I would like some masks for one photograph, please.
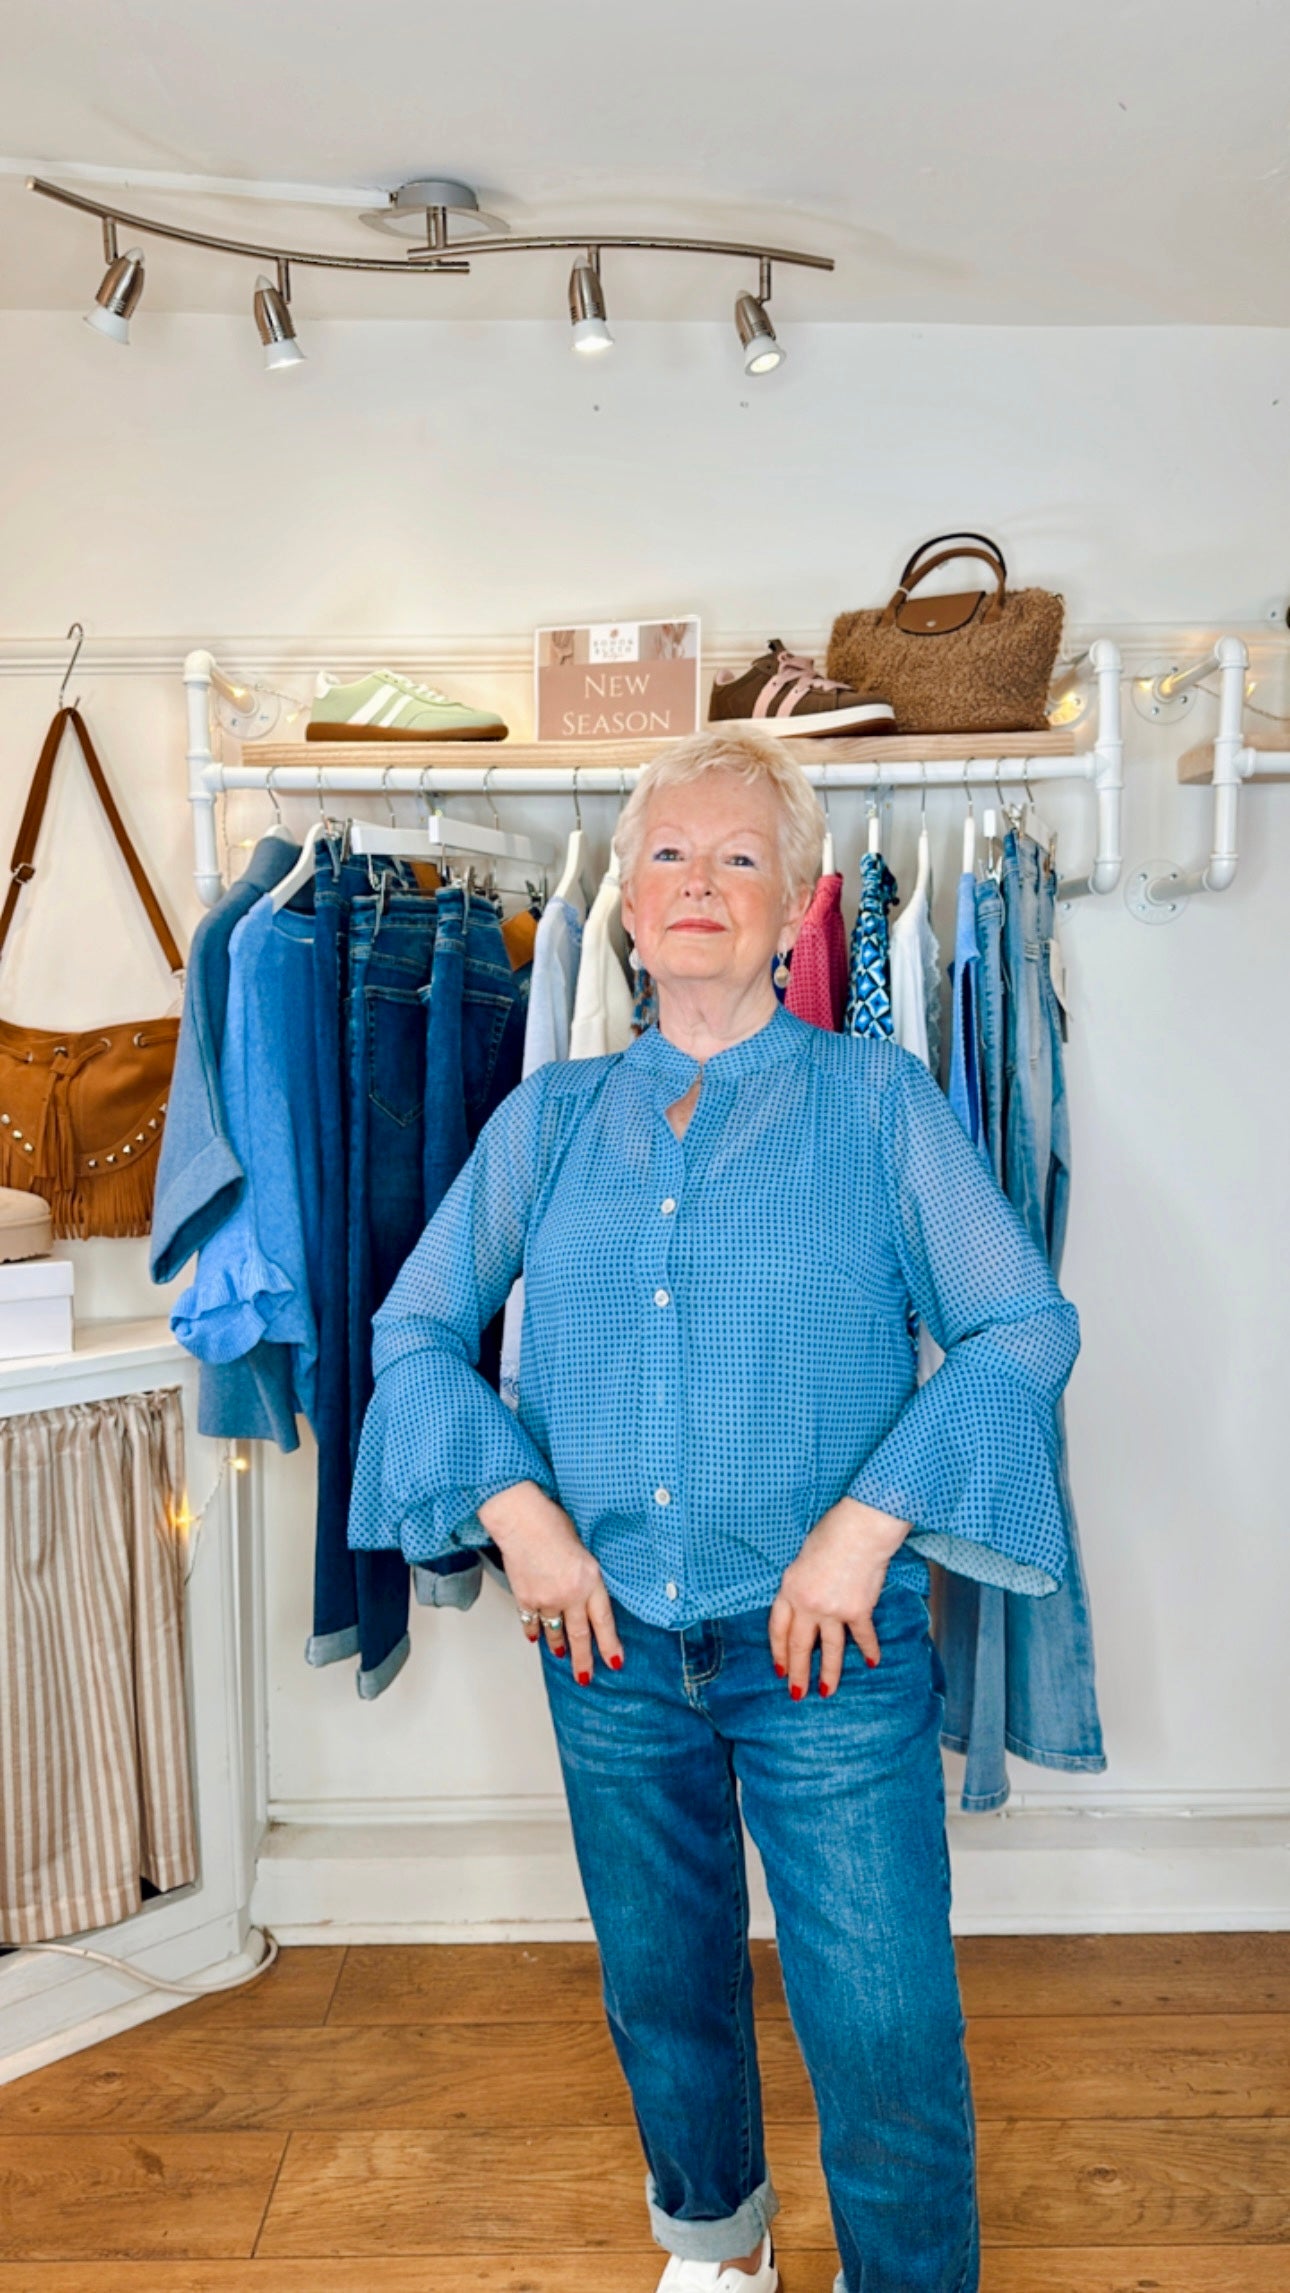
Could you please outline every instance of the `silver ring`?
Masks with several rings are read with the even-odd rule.
[[[529,1625],[538,1620],[538,1612],[521,1607],[517,1607],[518,1617],[522,1624]]]
[[[563,1613],[558,1613],[552,1616],[542,1616],[541,1621],[546,1628],[555,1631],[562,1629],[564,1622]]]

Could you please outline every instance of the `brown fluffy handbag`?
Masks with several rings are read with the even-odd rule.
[[[859,692],[877,695],[891,702],[898,731],[914,733],[1033,731],[1045,730],[1048,689],[1061,636],[1064,607],[1062,597],[1038,588],[1008,591],[1003,553],[987,536],[965,533],[939,535],[921,546],[908,561],[887,607],[840,614],[834,622],[827,654],[827,674]],[[983,559],[994,576],[994,589],[919,597],[912,594],[935,569],[962,556]]]
[[[150,1228],[158,1156],[180,1024],[173,1016],[74,1032],[26,1028],[0,1021],[0,1184],[36,1193],[50,1204],[56,1237],[144,1236]],[[78,710],[62,708],[52,721],[40,754],[12,855],[9,890],[0,919],[0,955],[7,940],[21,891],[35,875],[34,856],[62,738],[69,725],[77,736],[88,771],[169,968],[182,979],[183,959],[112,796],[99,760]]]

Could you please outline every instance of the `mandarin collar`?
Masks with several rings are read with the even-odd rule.
[[[724,1048],[701,1063],[663,1035],[655,1024],[636,1037],[622,1055],[628,1068],[650,1083],[666,1085],[674,1095],[681,1095],[701,1073],[706,1081],[732,1082],[799,1053],[811,1031],[809,1025],[780,1005],[770,1019],[755,1033]]]

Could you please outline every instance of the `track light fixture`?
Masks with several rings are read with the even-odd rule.
[[[277,284],[264,275],[258,276],[253,301],[254,317],[261,342],[265,347],[265,367],[270,370],[298,365],[303,362],[305,356],[298,343],[289,303],[289,266],[281,260],[277,266]]]
[[[741,292],[735,301],[735,324],[744,353],[744,371],[752,377],[771,371],[784,361],[786,354],[778,340],[766,308],[771,292],[771,265],[767,259],[761,258],[759,293]]]
[[[144,257],[141,249],[133,248],[122,255],[118,252],[115,222],[109,218],[103,218],[103,243],[107,266],[93,303],[84,315],[85,323],[108,338],[124,345],[129,343],[129,321],[142,295],[144,283]]]
[[[733,314],[747,375],[759,375],[779,365],[785,356],[768,313],[773,262],[830,273],[836,267],[830,257],[753,243],[682,237],[653,233],[511,234],[503,218],[482,213],[476,194],[466,185],[428,174],[399,187],[381,208],[363,213],[361,219],[382,231],[416,235],[401,258],[291,249],[234,239],[127,212],[48,180],[28,178],[28,188],[51,200],[101,220],[108,267],[87,321],[115,341],[129,341],[128,322],[143,289],[143,256],[134,246],[122,257],[116,248],[117,227],[276,267],[276,281],[261,270],[254,292],[254,313],[268,368],[295,365],[303,360],[290,310],[289,267],[404,276],[469,273],[481,257],[565,249],[576,251],[567,292],[574,349],[594,356],[612,347],[600,273],[603,249],[692,254],[711,258],[753,260],[760,266],[759,289],[738,294]]]
[[[569,307],[572,324],[574,349],[583,355],[597,355],[613,347],[613,337],[608,328],[599,264],[599,250],[594,247],[588,249],[587,260],[574,264],[569,281]]]

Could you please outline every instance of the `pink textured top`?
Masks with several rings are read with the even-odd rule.
[[[794,1015],[825,1030],[841,1031],[848,993],[848,946],[841,910],[843,878],[839,873],[820,876],[794,947],[785,1004]]]

